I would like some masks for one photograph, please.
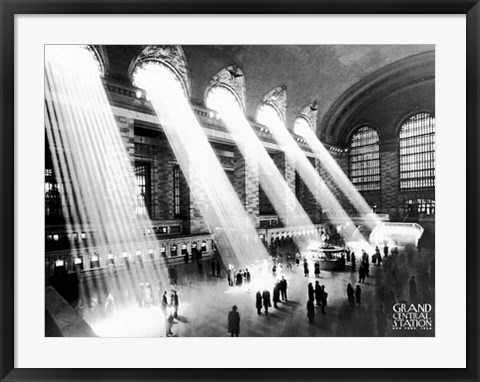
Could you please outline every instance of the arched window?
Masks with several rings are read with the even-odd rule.
[[[257,112],[257,122],[266,126],[270,129],[278,128],[284,126],[283,121],[277,109],[270,104],[266,103],[261,105]]]
[[[430,189],[435,187],[435,118],[427,113],[420,113],[409,118],[402,126],[400,132],[400,189],[405,190]]]
[[[294,128],[293,130],[295,134],[300,136],[303,137],[307,137],[309,132],[312,131],[312,127],[310,123],[306,118],[302,117],[297,117],[294,123]]]
[[[221,115],[229,111],[233,112],[237,112],[243,110],[238,100],[233,91],[223,86],[220,85],[210,88],[206,96],[205,102],[207,107],[218,112]]]
[[[379,147],[379,139],[377,131],[370,126],[364,126],[357,129],[351,137],[349,147],[349,173],[352,183],[356,186],[359,191],[369,191],[380,190],[380,170]]]

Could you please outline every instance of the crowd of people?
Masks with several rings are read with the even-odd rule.
[[[251,275],[248,269],[249,268],[241,269],[238,272],[233,265],[229,265],[226,272],[227,274],[227,281],[229,286],[241,286],[244,284],[249,284],[251,281]]]

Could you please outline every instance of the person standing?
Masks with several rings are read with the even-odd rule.
[[[243,274],[241,269],[237,274],[236,277],[236,284],[237,286],[241,286],[243,282]]]
[[[271,305],[270,293],[268,290],[264,290],[262,294],[264,309],[265,307],[265,314],[268,315],[268,308],[272,306]]]
[[[321,299],[322,313],[326,315],[325,308],[327,305],[327,300],[328,294],[325,290],[325,285],[322,285],[321,290]]]
[[[308,290],[308,300],[312,300],[313,302],[315,295],[314,289],[312,283],[309,283],[307,288]]]
[[[164,291],[164,292],[161,298],[161,308],[165,318],[166,317],[167,317],[168,302],[167,295],[167,291]]]
[[[364,263],[362,263],[359,268],[359,283],[364,283],[365,279],[365,268]]]
[[[356,302],[358,307],[361,307],[361,289],[359,285],[357,285],[355,291],[355,296]]]
[[[383,249],[384,253],[384,257],[387,257],[389,252],[389,248],[386,243]]]
[[[307,277],[309,276],[309,268],[307,260],[305,259],[303,264],[304,270],[304,276]]]
[[[231,337],[237,337],[239,336],[240,326],[240,316],[238,312],[237,311],[238,309],[236,305],[233,305],[232,310],[229,312],[228,317],[228,331],[231,335]]]
[[[217,259],[215,263],[216,269],[216,277],[220,277],[221,275],[221,264],[219,260]]]
[[[354,308],[355,306],[355,292],[351,284],[349,283],[347,287],[347,293],[348,299],[350,306],[350,307]]]
[[[249,271],[247,268],[245,274],[246,283],[249,284],[251,280],[251,276]]]
[[[307,303],[307,316],[309,320],[310,323],[313,323],[314,321],[315,311],[314,306],[313,299],[309,299]]]
[[[274,308],[277,309],[278,309],[278,302],[280,302],[280,286],[278,282],[276,283],[275,284],[273,290],[273,298]]]
[[[351,268],[352,272],[355,272],[356,268],[356,260],[355,253],[352,252],[351,257]]]
[[[178,295],[176,291],[174,289],[172,292],[171,298],[171,302],[173,309],[174,307],[174,311],[173,315],[175,319],[178,319],[179,301]]]
[[[314,267],[314,272],[315,278],[319,278],[320,276],[320,264],[319,262],[315,262]]]
[[[280,281],[280,287],[281,297],[283,301],[288,301],[287,298],[287,280],[286,280],[283,275]]]
[[[315,297],[316,305],[319,306],[321,305],[321,294],[322,292],[321,287],[318,280],[317,282],[316,280],[315,284],[315,288],[314,293],[315,291]]]
[[[260,315],[261,315],[262,303],[262,295],[260,289],[256,294],[256,304],[257,314]]]

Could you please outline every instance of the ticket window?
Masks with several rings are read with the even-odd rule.
[[[74,266],[74,270],[77,271],[83,271],[84,267],[83,262],[83,258],[81,257],[75,257],[73,262]]]
[[[115,261],[114,256],[112,253],[108,253],[110,254],[107,254],[107,265],[115,265]]]
[[[98,254],[95,254],[91,256],[90,261],[90,267],[93,268],[99,268],[100,266],[100,259]]]
[[[63,275],[66,274],[66,267],[65,260],[63,259],[56,259],[54,263],[54,275],[57,276]]]
[[[177,256],[177,247],[174,243],[172,246],[171,244],[170,250],[170,254],[172,257]]]

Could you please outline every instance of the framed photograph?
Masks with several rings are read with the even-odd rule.
[[[2,125],[1,169],[2,175],[1,380],[231,380],[235,379],[344,380],[478,380],[478,205],[479,2],[371,3],[316,1],[312,3],[136,2],[2,1],[1,105]]]

